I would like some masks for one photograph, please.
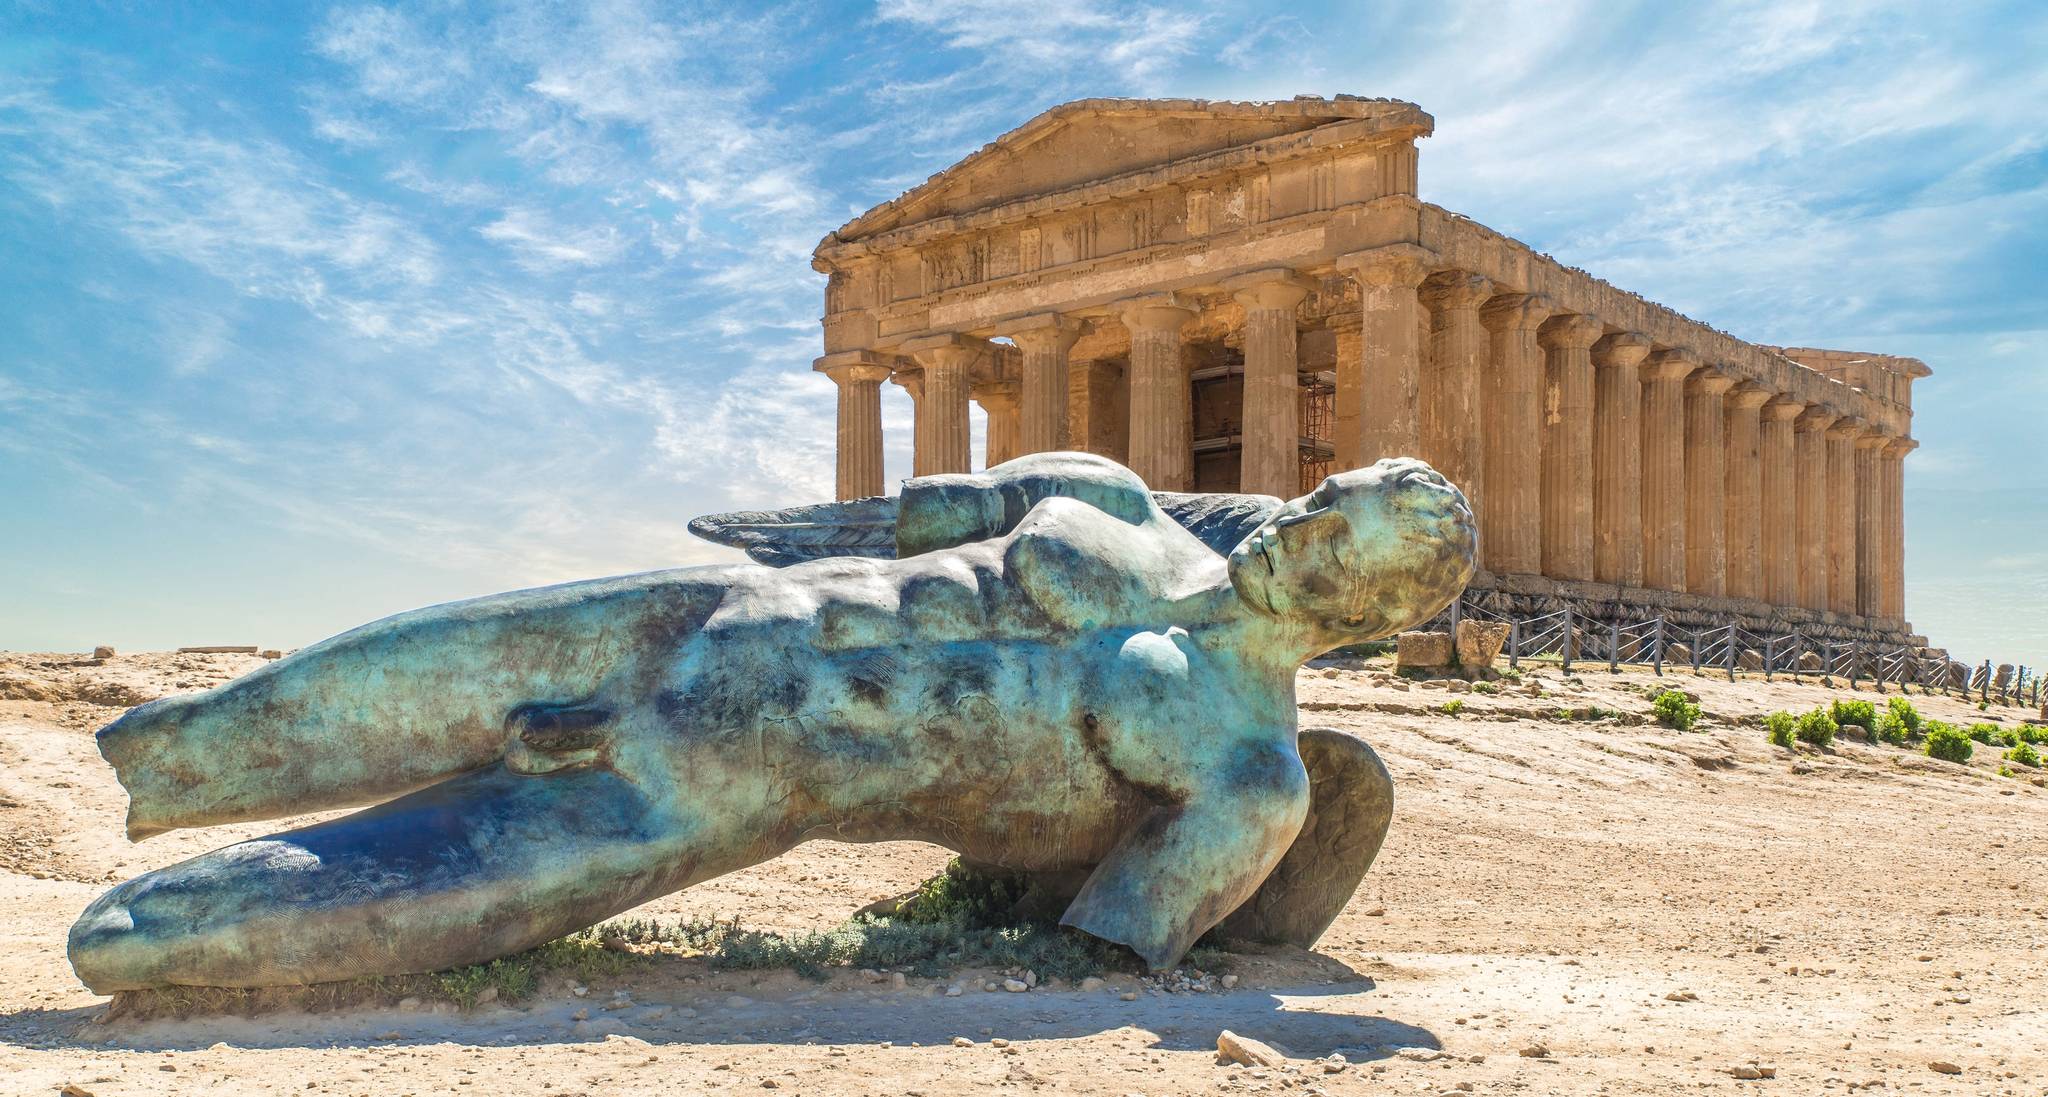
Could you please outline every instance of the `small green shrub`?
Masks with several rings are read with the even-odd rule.
[[[2048,729],[2032,724],[2023,724],[2016,730],[2021,742],[2032,744],[2039,744],[2048,741]]]
[[[1652,698],[1652,710],[1658,721],[1665,726],[1682,731],[1690,731],[1702,715],[1702,707],[1693,703],[1680,691],[1666,689]]]
[[[1769,714],[1765,721],[1769,741],[1772,745],[1791,749],[1795,742],[1798,719],[1788,712],[1777,711]]]
[[[1971,725],[1968,730],[1968,736],[1980,744],[1995,746],[2001,744],[2001,729],[1995,725],[1990,723],[1978,722]]]
[[[2017,746],[2027,741],[2016,729],[2007,729],[2001,728],[1996,730],[1997,744],[2009,747]]]
[[[1889,744],[1902,745],[1909,741],[1910,735],[1904,721],[1893,712],[1887,710],[1875,716],[1875,727],[1870,730],[1875,739]]]
[[[1442,713],[1446,716],[1455,716],[1465,710],[1465,702],[1453,698],[1437,706],[1437,711]]]
[[[1871,738],[1876,728],[1875,708],[1871,702],[1860,700],[1836,700],[1832,705],[1831,714],[1838,726],[1849,725],[1857,726],[1864,731],[1866,738]]]
[[[1518,682],[1522,680],[1523,676],[1522,672],[1518,668],[1510,667],[1499,669],[1497,672],[1500,678],[1504,680]]]
[[[1975,748],[1970,736],[1961,729],[1941,721],[1935,721],[1926,725],[1927,732],[1924,750],[1929,757],[1960,764],[1968,761]]]
[[[1817,707],[1797,718],[1796,736],[1799,740],[1824,748],[1830,746],[1839,729],[1838,724],[1826,709]]]
[[[2011,778],[2019,776],[2016,772],[2011,769],[2009,765],[2001,762],[1996,771],[1998,776]]]
[[[1497,684],[1487,681],[1473,682],[1472,688],[1473,693],[1492,695],[1500,693],[1500,688]]]
[[[1906,697],[1900,696],[1889,698],[1887,705],[1889,712],[1903,724],[1909,737],[1918,737],[1921,733],[1924,721],[1922,716]]]
[[[2039,768],[2042,764],[2040,754],[2032,744],[2022,743],[2017,746],[2011,748],[2004,753],[2004,759],[2032,768]]]
[[[1977,705],[1978,711],[1988,711],[1989,707],[1988,701],[1980,701]]]

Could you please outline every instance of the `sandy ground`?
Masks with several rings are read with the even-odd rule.
[[[93,750],[90,731],[140,699],[215,684],[258,664],[247,656],[122,655],[99,665],[78,655],[1,655],[0,767],[0,1094],[318,1093],[323,1094],[749,1092],[774,1088],[800,1094],[1104,1093],[1404,1093],[1665,1094],[1697,1088],[1774,1093],[2048,1094],[2048,789],[1995,774],[1996,752],[1981,745],[1968,767],[1847,741],[1826,753],[1768,747],[1758,717],[1846,693],[1812,684],[1677,677],[1709,714],[1692,734],[1648,723],[1647,674],[1533,672],[1525,688],[1488,696],[1393,680],[1372,666],[1304,670],[1302,720],[1358,733],[1381,751],[1397,781],[1396,824],[1377,866],[1315,953],[1248,957],[1231,991],[1166,993],[1120,977],[1102,988],[942,994],[948,982],[844,974],[820,985],[788,975],[715,973],[683,960],[577,996],[558,984],[518,1006],[109,1022],[62,957],[67,924],[109,882],[257,832],[255,826],[175,833],[132,846],[121,837],[123,794]],[[815,844],[772,863],[649,905],[641,914],[733,916],[764,928],[823,927],[934,872],[946,855],[928,846]],[[1285,1068],[1218,1065],[1215,1037],[1223,1028],[1281,1045],[1295,1057]],[[2016,722],[2023,711],[1915,698],[1935,718]],[[1622,720],[1560,720],[1559,709],[1619,709]],[[1336,1052],[1349,1064],[1332,1074],[1317,1060]]]

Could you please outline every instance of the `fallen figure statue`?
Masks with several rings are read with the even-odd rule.
[[[1348,900],[1386,833],[1392,787],[1368,746],[1338,732],[1297,733],[1293,680],[1302,661],[1334,647],[1385,636],[1434,615],[1470,580],[1476,536],[1465,498],[1423,463],[1396,459],[1330,477],[1304,499],[1156,497],[1128,469],[1100,457],[1061,452],[1023,457],[982,474],[913,478],[898,499],[796,508],[778,535],[773,514],[702,520],[695,529],[757,549],[790,540],[801,564],[695,567],[521,591],[398,614],[314,645],[214,690],[138,706],[99,733],[99,747],[130,794],[129,835],[373,804],[346,817],[231,845],[122,883],[89,906],[70,931],[69,956],[80,979],[98,993],[172,985],[254,987],[431,971],[513,954],[704,880],[763,862],[807,840],[928,840],[981,865],[1071,884],[1062,924],[1128,947],[1153,968],[1172,966],[1206,930],[1311,945]],[[897,558],[875,558],[871,527],[887,526]],[[832,556],[835,538],[866,555]]]

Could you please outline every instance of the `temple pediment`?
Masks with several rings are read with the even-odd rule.
[[[1430,132],[1432,120],[1414,104],[1390,100],[1304,98],[1289,101],[1256,103],[1215,103],[1191,100],[1088,99],[1072,102],[1047,110],[896,199],[874,208],[827,237],[826,244],[856,241],[929,220],[971,213],[1022,199],[1053,194],[1322,129],[1341,127],[1355,139],[1396,131],[1405,139]]]

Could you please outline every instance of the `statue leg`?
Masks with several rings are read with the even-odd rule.
[[[168,985],[268,986],[431,971],[495,958],[534,946],[695,882],[774,856],[783,837],[742,826],[753,820],[700,818],[651,801],[638,784],[602,767],[565,769],[539,777],[516,774],[499,765],[477,771],[330,822],[235,844],[128,881],[91,904],[70,931],[69,954],[77,975],[100,993]]]
[[[1310,782],[1311,805],[1306,822],[1285,855],[1252,897],[1217,928],[1223,936],[1249,940],[1278,941],[1304,948],[1312,947],[1349,901],[1383,843],[1392,817],[1392,780],[1375,752],[1363,741],[1332,729],[1307,727],[1299,732],[1299,747]]]

